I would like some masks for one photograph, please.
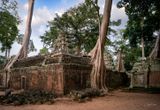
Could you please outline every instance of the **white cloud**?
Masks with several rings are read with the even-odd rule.
[[[53,10],[49,10],[46,6],[43,6],[39,8],[34,8],[33,16],[32,21],[32,31],[31,38],[33,41],[35,46],[38,51],[37,52],[33,52],[29,54],[29,56],[34,55],[38,53],[40,48],[42,48],[42,44],[40,39],[39,36],[43,34],[47,28],[46,26],[48,21],[52,20],[54,18],[55,14],[54,12],[53,14]],[[25,28],[27,16],[28,6],[26,2],[24,5],[20,5],[19,3],[19,14],[22,21],[18,27],[18,30],[19,28],[21,34],[24,34],[25,32]],[[17,46],[18,48],[19,46],[18,51],[20,47],[20,45],[16,45],[15,42],[11,51],[11,54],[15,54],[18,52],[17,50]],[[58,13],[62,13],[61,11],[57,11]]]
[[[36,9],[35,10],[33,15],[32,26],[36,26],[40,25],[47,24],[47,22],[53,19],[54,15],[51,10],[49,10],[46,6],[42,6],[44,7]]]
[[[112,8],[111,12],[112,10],[111,15],[111,19],[115,20],[120,19],[126,19],[127,18],[127,14],[126,16],[124,8],[119,8],[121,9],[117,8],[118,7],[114,4],[113,3]]]
[[[65,9],[61,9],[57,11],[54,12],[60,16],[65,12]]]
[[[86,0],[78,0],[78,3],[82,3]]]
[[[25,3],[23,6],[24,11],[25,10],[28,10],[28,3]]]
[[[18,53],[20,49],[21,45],[20,45],[16,42],[14,42],[12,46],[11,52],[10,52],[12,56],[14,52],[14,56],[16,52],[17,53]]]
[[[111,21],[121,19],[122,23],[121,21],[121,26],[117,28],[124,28],[125,25],[128,20],[128,18],[126,14],[125,15],[125,11],[124,8],[117,8],[116,3],[119,1],[115,1],[112,3],[111,16]],[[100,8],[100,13],[102,14],[104,10],[104,2],[106,1],[102,0],[99,0],[99,3],[98,4]]]

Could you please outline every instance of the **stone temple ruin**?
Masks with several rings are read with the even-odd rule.
[[[69,40],[65,35],[63,32],[61,32],[58,37],[55,41],[54,46],[53,44],[54,50],[51,52],[55,54],[57,53],[61,53],[68,54],[69,52]]]
[[[38,89],[49,91],[54,91],[56,94],[61,95],[68,93],[71,90],[75,89],[77,90],[86,88],[89,85],[87,81],[89,80],[89,74],[91,70],[91,65],[89,61],[89,57],[81,57],[72,55],[68,53],[68,48],[67,44],[66,39],[63,33],[61,33],[55,43],[55,48],[51,54],[45,55],[40,55],[19,60],[15,62],[11,70],[10,76],[4,70],[1,70],[0,73],[2,79],[0,81],[1,86],[6,85],[6,80],[8,76],[9,76],[10,80],[8,84],[12,89],[17,90],[25,89],[29,90]]]
[[[151,60],[147,59],[146,61],[140,61],[134,64],[134,66],[129,75],[130,75],[131,79],[130,86],[131,88],[136,87],[152,88],[159,88],[160,86],[160,61],[159,59]]]
[[[69,54],[69,49],[67,40],[63,33],[61,33],[57,39],[55,43],[53,52],[47,55],[40,55],[32,57],[29,57],[25,59],[21,59],[15,62],[9,74],[4,71],[5,70],[0,70],[0,87],[5,87],[7,84],[11,89],[16,90],[31,90],[38,89],[42,90],[55,92],[58,95],[63,95],[68,93],[72,90],[79,90],[84,89],[90,87],[90,74],[92,69],[92,65],[90,63],[90,57],[86,56],[78,56]],[[107,78],[106,82],[109,88],[110,87],[116,87],[121,85],[123,81],[123,75],[118,73],[119,72],[113,72],[113,63],[110,55],[106,53],[106,59],[105,61],[108,69],[106,74]],[[8,85],[6,80],[9,76],[10,81],[9,79]]]
[[[154,88],[160,88],[160,32],[158,32],[158,34],[155,45],[151,53],[147,59],[143,58],[139,62],[135,63],[135,64],[131,72],[130,73],[131,81],[130,86],[131,88],[136,87]]]

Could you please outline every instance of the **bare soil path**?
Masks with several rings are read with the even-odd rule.
[[[70,101],[58,101],[51,105],[45,105],[47,104],[41,105],[32,105],[14,106],[6,106],[0,105],[0,110],[160,110],[160,94],[156,94],[138,93],[132,93],[116,91],[112,93],[110,93],[110,95],[103,97],[95,98],[90,101],[83,103],[74,102]]]

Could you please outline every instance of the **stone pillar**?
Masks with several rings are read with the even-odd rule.
[[[134,78],[132,77],[134,77],[133,73],[130,73],[130,77],[131,79],[129,88],[133,88],[133,82]]]
[[[144,87],[147,88],[148,88],[148,82],[147,84],[148,79],[147,75],[148,77],[148,73],[146,72],[144,72]]]

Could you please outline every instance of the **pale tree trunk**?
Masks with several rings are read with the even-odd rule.
[[[28,16],[26,23],[26,28],[23,40],[22,47],[19,57],[21,59],[22,58],[26,58],[28,53],[28,47],[31,34],[31,27],[32,17],[33,13],[34,3],[35,0],[28,0],[29,3]]]
[[[78,44],[76,48],[76,55],[80,55],[81,51],[81,44]]]
[[[142,35],[141,39],[142,51],[142,58],[144,61],[145,56],[144,47],[144,39]]]
[[[103,52],[104,54],[104,49],[106,38],[108,28],[110,19],[111,8],[112,4],[112,0],[105,0],[105,4],[103,16],[102,22],[99,34],[99,37],[95,46],[93,49],[93,51],[92,49],[90,53],[92,60],[92,62],[93,66],[91,74],[91,86],[92,88],[101,89],[107,90],[107,89],[105,81],[105,75],[106,70],[105,66]]]
[[[149,56],[150,59],[158,59],[159,58],[160,60],[160,29],[158,33],[158,34],[155,45],[152,51]]]
[[[7,49],[8,51],[7,47],[5,50],[5,56],[6,60],[8,57],[8,53]]]
[[[7,51],[7,59],[11,58],[10,57],[10,49],[5,50]]]
[[[10,56],[10,49],[7,49],[6,47],[5,52],[5,57],[7,60]]]
[[[116,70],[119,72],[125,72],[124,63],[123,58],[122,51],[121,49],[118,53],[117,58],[117,63]]]
[[[141,28],[142,32],[141,39],[141,43],[142,55],[142,64],[143,66],[145,62],[144,61],[145,57],[144,44],[144,40],[143,31],[144,21],[144,17],[142,17],[141,20]]]
[[[31,32],[31,25],[32,17],[33,13],[34,3],[35,0],[28,0],[28,7],[29,5],[28,10],[28,15],[26,23],[26,27],[24,36],[22,46],[18,54],[8,62],[4,69],[6,70],[6,74],[9,73],[7,74],[9,75],[5,75],[9,77],[5,79],[7,79],[7,84],[8,82],[10,78],[9,79],[10,75],[9,76],[10,72],[10,69],[13,65],[18,59],[26,58],[27,56],[28,50],[28,46],[30,38]]]

